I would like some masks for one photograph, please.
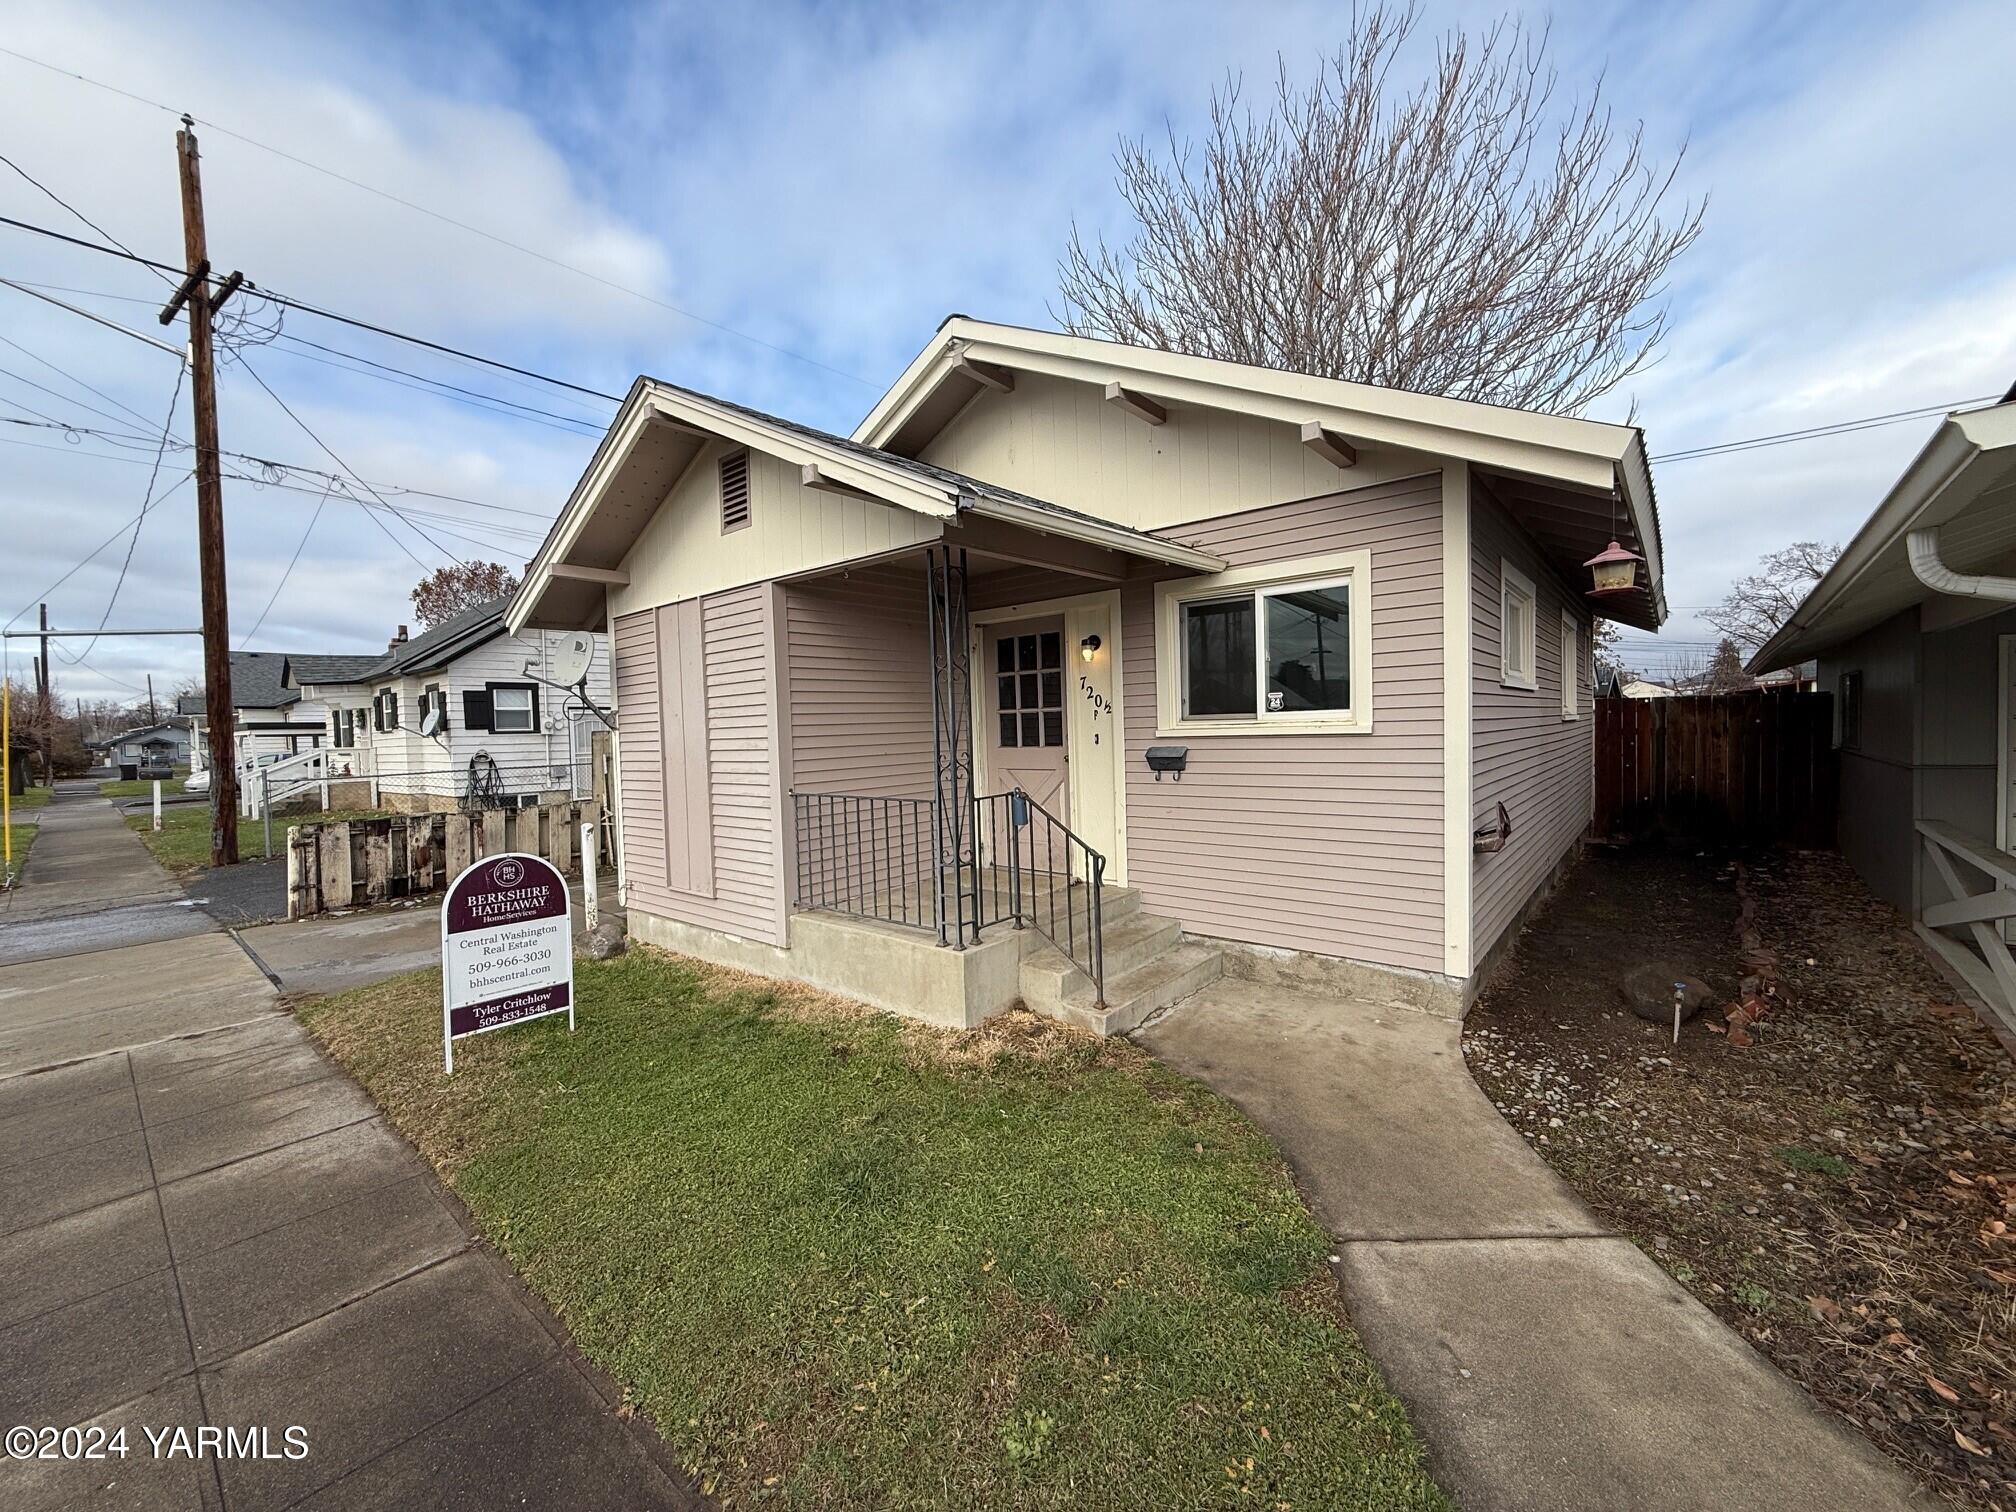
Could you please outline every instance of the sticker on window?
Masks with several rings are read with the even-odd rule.
[[[1269,691],[1267,695],[1267,707],[1270,712],[1281,712],[1285,705],[1285,694],[1280,691]]]

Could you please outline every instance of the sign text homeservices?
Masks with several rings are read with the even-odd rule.
[[[563,1011],[574,1029],[573,970],[569,892],[563,875],[541,857],[514,853],[484,858],[464,870],[451,884],[442,908],[444,1052],[447,1072],[453,1073],[455,1040]]]

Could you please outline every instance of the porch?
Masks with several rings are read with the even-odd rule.
[[[1123,836],[1126,741],[1120,725],[1121,583],[1177,571],[1167,562],[1085,550],[1033,530],[947,528],[948,543],[781,581],[780,746],[787,778],[784,818],[793,973],[846,971],[846,989],[882,1002],[844,963],[855,954],[881,959],[910,999],[886,1004],[942,1022],[973,1023],[1017,1001],[1101,1032],[1119,1033],[1216,973],[1216,953],[1185,945],[1175,921],[1149,916],[1125,881]]]
[[[1915,931],[1931,950],[1991,1011],[2005,1037],[2016,1037],[2016,959],[2009,944],[2016,933],[2016,856],[1951,824],[1934,820],[1919,820],[1916,827],[1922,848],[1924,890]]]

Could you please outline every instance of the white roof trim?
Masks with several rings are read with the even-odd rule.
[[[1104,385],[1121,381],[1157,401],[1216,408],[1278,421],[1297,429],[1313,420],[1354,442],[1387,445],[1465,461],[1588,493],[1618,497],[1630,511],[1662,620],[1666,612],[1661,554],[1650,471],[1640,430],[1633,426],[1551,415],[1031,329],[998,325],[955,315],[945,323],[856,428],[853,440],[883,447],[947,376],[971,361]]]
[[[1223,560],[1196,549],[1070,511],[1048,510],[987,494],[968,493],[957,481],[923,478],[896,463],[886,463],[712,401],[642,379],[626,399],[596,455],[532,562],[504,617],[508,633],[522,632],[539,600],[595,510],[598,501],[646,426],[662,422],[764,452],[880,502],[938,519],[954,519],[962,510],[1047,533],[1202,571],[1219,571]]]
[[[1936,527],[1963,510],[1973,497],[1952,487],[1984,453],[2016,446],[2016,404],[2006,403],[1947,416],[1835,563],[1808,594],[1784,626],[1749,660],[1749,670],[1755,673],[1796,665],[1832,643],[1825,628],[1829,616],[1845,605],[1866,574],[1913,529]]]

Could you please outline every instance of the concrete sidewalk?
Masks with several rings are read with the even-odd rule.
[[[1629,1243],[1606,1229],[1497,1114],[1465,1069],[1456,1023],[1393,1005],[1328,998],[1226,978],[1136,1034],[1162,1060],[1236,1101],[1280,1143],[1338,1246],[1338,1276],[1352,1320],[1426,1440],[1436,1476],[1468,1512],[1752,1510],[1778,1512],[1923,1512],[1935,1503],[1866,1441],[1833,1419]]]
[[[229,936],[215,931],[0,965],[0,1361],[0,1424],[126,1427],[127,1455],[87,1462],[0,1460],[0,1506],[28,1509],[94,1505],[158,1508],[694,1507],[645,1426],[617,1419],[610,1389],[502,1261],[470,1231],[460,1206],[351,1080],[327,1060],[282,1007],[269,981]],[[267,1429],[274,1457],[155,1458],[144,1430],[209,1425]],[[46,813],[63,813],[47,875],[69,874],[63,836],[94,836],[96,793],[62,794]],[[71,892],[36,895],[44,832],[19,899],[38,928]],[[111,844],[98,845],[126,888],[141,884]],[[306,1457],[285,1458],[284,1431],[305,1429]]]

